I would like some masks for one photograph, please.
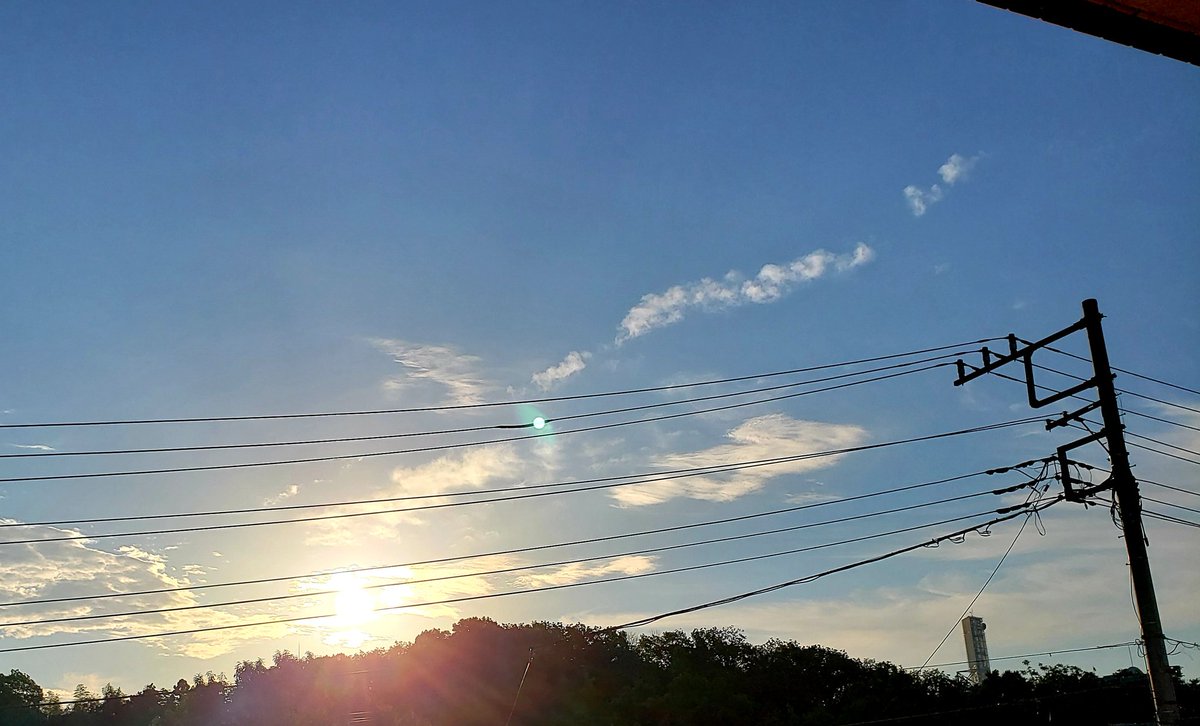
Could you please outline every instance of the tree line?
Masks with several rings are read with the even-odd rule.
[[[913,672],[885,662],[851,658],[840,650],[776,639],[755,646],[734,628],[710,628],[634,636],[561,623],[500,624],[482,617],[459,620],[450,630],[427,630],[410,642],[352,655],[300,656],[281,650],[268,664],[262,660],[238,662],[232,678],[210,672],[161,688],[151,684],[131,695],[109,685],[96,695],[80,684],[69,703],[56,702],[30,676],[15,670],[0,676],[0,724],[15,726],[296,726],[360,723],[391,726],[551,726],[742,724],[817,726],[870,723],[941,724],[1150,724],[1154,720],[1147,676],[1135,667],[1104,676],[1072,666],[1023,664],[1023,669],[994,672],[980,684],[936,670]],[[1183,680],[1176,669],[1177,689],[1187,723],[1199,723],[1200,680]]]

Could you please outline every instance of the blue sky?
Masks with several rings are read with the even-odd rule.
[[[1015,333],[1035,339],[1077,320],[1083,298],[1100,299],[1113,364],[1195,388],[1200,281],[1200,69],[968,2],[765,4],[516,3],[204,6],[10,5],[0,10],[4,103],[0,113],[1,423],[395,408],[590,393],[777,371]],[[210,583],[466,554],[720,518],[945,477],[1048,455],[1068,437],[1031,426],[683,485],[305,525],[8,547],[2,600]],[[871,385],[704,415],[499,446],[288,467],[0,485],[2,515],[17,522],[343,500],[542,483],[888,441],[1026,417],[1021,388],[991,379],[957,390],[946,368]],[[807,574],[914,542],[915,534],[722,569],[326,623],[9,654],[5,660],[53,689],[111,681],[129,691],[286,649],[323,652],[383,645],[476,613],[514,622],[548,619],[609,625]],[[1017,531],[1014,523],[995,532],[728,607],[660,623],[662,627],[739,625],[756,641],[779,636],[846,649],[853,655],[919,665],[966,605]],[[994,656],[1122,642],[1136,638],[1119,537],[1103,510],[1060,505],[1043,515],[1044,537],[1030,526],[973,612],[987,619]],[[514,405],[470,413],[157,427],[0,430],[4,454],[354,436],[524,422],[532,410]],[[383,589],[392,605],[443,592],[478,593],[679,566],[853,537],[930,520],[916,513],[727,546],[542,573],[542,581],[459,579],[452,585]],[[0,648],[330,611],[329,598],[149,617],[113,626],[6,628]],[[1181,565],[1198,544],[1191,527],[1148,523],[1167,635],[1198,640],[1196,569]],[[363,446],[6,461],[5,477],[176,466],[367,451]],[[1195,465],[1135,449],[1141,475],[1195,491]],[[1129,430],[1192,450],[1200,446],[1193,429],[1137,417]],[[1195,396],[1125,377],[1117,384],[1195,409]],[[1128,407],[1195,428],[1194,412],[1138,399]],[[230,590],[182,591],[132,607],[214,602]],[[1129,665],[1129,652],[1114,648],[1067,661],[1107,669]],[[540,407],[551,418],[615,406],[603,400]],[[992,485],[991,480],[887,501],[906,505]],[[237,594],[297,593],[320,579]],[[962,660],[957,632],[934,662]],[[1195,507],[1189,495],[1158,489],[1152,496]],[[498,568],[548,560],[532,556],[488,561]],[[110,612],[114,603],[94,601],[69,614]],[[61,527],[8,530],[50,537]],[[409,575],[389,570],[362,585]],[[972,513],[970,501],[941,511]]]

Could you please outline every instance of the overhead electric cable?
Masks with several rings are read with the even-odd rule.
[[[1131,409],[1127,407],[1122,407],[1122,412],[1126,414],[1135,416],[1174,426],[1195,431],[1200,431],[1200,427],[1191,425],[1176,421],[1155,416]]]
[[[1141,498],[1146,501],[1171,507],[1194,513],[1200,514],[1200,509],[1177,504],[1143,495]]]
[[[489,570],[400,580],[359,586],[360,591],[498,575],[665,552],[701,546],[738,541],[872,518],[960,501],[994,493],[989,490],[940,500],[856,515],[768,530],[627,551]],[[218,608],[340,594],[339,589],[326,589],[217,602],[155,608],[141,608],[129,611],[0,622],[0,628],[100,620],[114,618]],[[872,537],[886,536],[978,517],[998,513],[998,510],[986,510],[927,524],[876,534]],[[793,554],[810,548],[799,550],[788,550],[782,554]],[[773,553],[758,557],[777,556]],[[818,545],[813,548],[821,548],[828,545]]]
[[[1196,528],[1200,528],[1200,522],[1195,522],[1171,515],[1143,508],[1141,511],[1142,516],[1172,523]],[[1110,506],[1116,506],[1116,502],[1110,498],[1097,497],[1097,500]]]
[[[1041,656],[1050,657],[1065,654],[1134,646],[1140,645],[1140,641],[1129,641],[1125,642],[1091,646],[1087,647],[1059,649],[1041,652],[1002,656],[989,656],[989,660],[996,661],[1022,659]],[[956,662],[947,662],[917,667],[909,667],[904,670],[920,670],[924,668],[939,668],[951,666],[968,665],[971,661],[958,661]]]
[[[925,367],[832,386],[721,406],[617,422],[561,431],[495,439],[418,447],[404,449],[269,461],[106,472],[0,478],[0,483],[87,479],[98,478],[254,468],[284,465],[360,459],[467,448],[478,446],[534,439],[547,435],[556,436],[595,431],[735,409],[772,402],[909,375],[944,366],[950,363],[940,363]],[[546,419],[545,423],[552,423],[553,419]]]
[[[1200,492],[1195,491],[1161,483],[1156,481],[1140,478],[1137,480],[1141,483],[1148,484],[1181,493],[1188,494],[1194,496],[1200,496]]]
[[[1147,517],[1176,524],[1187,526],[1195,528],[1200,528],[1200,522],[1196,522],[1165,514],[1143,509],[1142,514]]]
[[[1162,451],[1139,443],[1127,441],[1125,445],[1178,460],[1191,464],[1200,465],[1200,460],[1196,460],[1168,452]]]
[[[1150,442],[1156,445],[1163,446],[1179,451],[1196,456],[1200,456],[1200,451],[1198,451],[1150,437],[1128,431],[1124,434],[1128,437]]]
[[[800,584],[805,584],[827,576],[888,559],[918,549],[935,545],[943,541],[964,537],[968,533],[1006,521],[1027,513],[1027,507],[1021,506],[1018,511],[976,526],[963,529],[953,533],[936,538],[926,543],[921,543],[896,550],[865,560],[834,568],[802,578],[795,579],[696,605],[655,615],[602,629],[600,632],[619,630],[635,627],[642,627],[667,618],[725,605]],[[1060,495],[1047,503],[1034,506],[1033,511],[1040,512],[1063,500]]]
[[[182,446],[73,451],[48,451],[0,454],[0,459],[35,459],[87,456],[148,454],[247,449],[360,442],[469,433],[494,430],[514,430],[536,428],[532,422],[516,424],[493,424],[469,427],[360,436],[301,440]],[[647,404],[566,415],[543,419],[546,423],[573,420],[662,408],[763,393],[906,368],[949,358],[959,354],[952,353],[938,356],[864,370],[771,386],[690,398],[675,399]]]
[[[949,483],[987,474],[1002,473],[1029,465],[1032,461],[1013,466],[969,473],[841,498],[797,505],[787,508],[621,534],[465,555],[336,570],[347,573],[361,573],[377,570],[445,563],[470,559],[518,554],[570,546],[589,544],[737,522],[862,500]],[[66,597],[47,598],[1,603],[0,607],[43,604],[150,595],[225,587],[260,584],[305,579],[329,575],[329,571],[303,574],[146,590]],[[998,495],[1011,490],[1012,486],[991,490]]]
[[[558,489],[599,483],[620,482],[604,488],[612,488],[754,469],[849,452],[835,450],[831,452],[817,452],[715,465],[536,484],[387,497],[312,503],[180,512],[24,522],[20,521],[0,521],[0,529],[141,521],[246,514],[271,513],[287,511],[322,509],[434,499],[448,499],[547,489]],[[974,475],[994,473],[989,470],[978,472]],[[592,491],[596,488],[581,489],[577,491]]]
[[[1122,413],[1132,415],[1183,428],[1195,430],[1200,430],[1199,428],[1177,421],[1158,417],[1121,405]],[[1200,413],[1200,409],[1193,409],[1184,405],[1170,402],[1121,389],[1115,389],[1118,393],[1146,399],[1160,404]],[[1033,364],[1034,368],[1066,377],[1078,381],[1083,382],[1090,379],[1084,377],[1039,364]],[[1000,378],[1023,385],[1027,385],[1027,381],[992,371],[990,373]],[[1056,392],[1053,388],[1043,385],[1035,384],[1034,388],[1041,391]],[[1069,397],[1078,400],[1089,400],[1076,394]]]
[[[1027,515],[1011,542],[981,587],[951,626],[938,644],[917,670],[919,671],[925,668],[953,633],[959,626],[962,620],[971,610],[997,573],[1014,547],[1027,525],[1031,515]]]
[[[917,439],[903,440],[846,448],[725,464],[548,483],[424,494],[315,503],[196,511],[25,522],[19,521],[0,522],[0,529],[38,527],[171,519],[333,508],[432,499],[444,499],[468,496],[473,497],[495,494],[547,489],[559,489],[581,485],[611,483],[600,487],[579,487],[562,493],[591,491],[739,471],[856,452],[869,449],[918,442],[928,439],[921,437]],[[1001,473],[1035,464],[1036,460],[1013,466],[980,471],[966,476]],[[376,513],[385,514],[406,511],[420,511],[420,508],[395,510],[383,510]],[[472,504],[505,501],[508,497],[488,500],[474,500]],[[368,516],[372,512],[362,512],[354,516]],[[444,508],[443,504],[428,508]],[[291,519],[279,522],[303,521]]]
[[[607,578],[493,593],[463,596],[432,601],[377,608],[374,612],[386,612],[433,606],[492,599],[517,595],[560,590],[700,570],[780,556],[794,552],[783,552],[666,570],[617,576]],[[923,547],[935,546],[941,542],[962,538],[969,533],[1023,515],[1025,511],[1016,511],[924,542],[877,556],[769,587],[706,604],[645,619],[647,623],[675,615],[715,606],[814,580],[836,573],[884,560]],[[0,648],[0,653],[26,652],[78,646],[195,634],[290,623],[337,617],[332,613],[326,613],[184,629],[154,633],[146,633],[35,645]],[[603,631],[634,627],[642,620],[637,623],[601,629]],[[1044,509],[1061,500],[1061,497],[1039,507]],[[833,546],[827,543],[816,547]]]
[[[898,353],[765,373],[686,383],[584,394],[465,404],[390,409],[341,411],[287,414],[272,414],[229,416],[159,418],[0,424],[0,429],[110,426],[125,425],[197,423],[315,418],[433,412],[583,400],[606,397],[670,391],[686,388],[730,383],[817,371],[926,354],[1002,340],[1002,338],[985,338],[950,345],[938,346]]]
[[[1126,369],[1110,366],[1112,370],[1137,378],[1197,395],[1200,395],[1200,390],[1177,384],[1146,375],[1134,372]],[[1058,349],[1048,345],[1042,347],[1050,351],[1085,362],[1092,362],[1089,358]],[[1032,345],[1029,341],[1021,340],[1024,345]]]
[[[401,513],[415,511],[422,511],[537,498],[641,484],[647,481],[633,481],[545,492],[538,492],[505,497],[448,502],[392,509],[342,513],[285,519],[172,528],[113,533],[77,534],[54,537],[0,541],[0,545],[33,544],[166,534],[234,529]],[[999,429],[1041,420],[1035,417],[1027,419],[900,440],[797,455],[787,459],[793,461],[852,453]]]
[[[1200,465],[1200,461],[1191,459],[1172,453],[1159,450],[1149,446],[1132,441],[1125,441],[1127,447],[1135,448],[1164,456],[1193,464]],[[1094,432],[1087,426],[1074,423],[1066,423],[1065,425],[1093,434]],[[1144,439],[1148,437],[1139,436],[1131,432],[1126,431],[1125,436],[1133,438],[1140,438]],[[1079,420],[1099,426],[1099,423],[1083,418]]]

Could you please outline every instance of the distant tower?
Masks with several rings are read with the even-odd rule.
[[[985,635],[986,626],[981,617],[969,616],[961,620],[971,678],[977,684],[982,682],[989,674],[991,670]]]

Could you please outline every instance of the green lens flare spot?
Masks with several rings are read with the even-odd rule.
[[[540,416],[533,418],[532,424],[533,428],[539,430],[544,429],[547,423],[546,419]]]

